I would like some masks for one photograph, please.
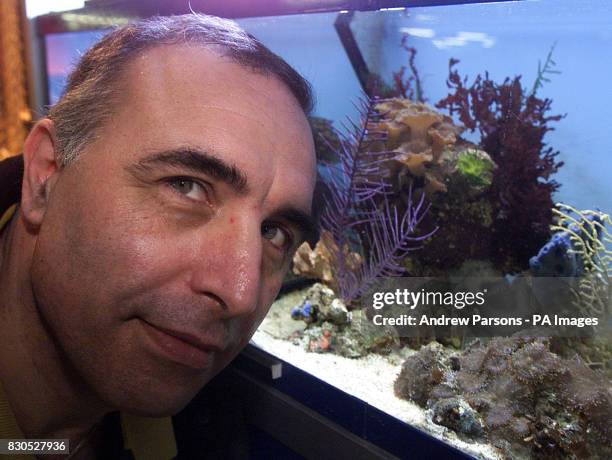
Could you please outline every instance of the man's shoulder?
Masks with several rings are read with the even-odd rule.
[[[129,450],[133,453],[136,460],[144,459],[151,460],[168,460],[174,458],[177,454],[177,449],[175,439],[173,426],[171,417],[156,418],[142,417],[124,414],[120,414],[124,448]]]
[[[106,415],[90,437],[97,460],[170,460],[176,457],[177,451],[171,417],[161,418],[148,418],[129,415],[118,412],[113,412]]]

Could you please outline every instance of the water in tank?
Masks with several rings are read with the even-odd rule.
[[[437,6],[241,20],[241,24],[300,70],[312,83],[318,101],[312,121],[319,158],[319,194],[316,208],[321,214],[321,239],[314,249],[306,244],[298,250],[286,288],[253,338],[253,343],[351,394],[480,458],[609,458],[612,453],[612,419],[610,312],[612,170],[606,133],[612,100],[608,82],[612,67],[612,9],[606,1],[543,0]],[[441,296],[427,304],[426,295]]]

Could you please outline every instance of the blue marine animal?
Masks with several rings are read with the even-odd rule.
[[[571,277],[579,275],[579,260],[577,260],[576,254],[570,251],[572,249],[572,245],[568,232],[560,232],[553,235],[550,241],[542,247],[536,256],[530,258],[529,265],[532,272],[535,276],[546,276]]]
[[[587,240],[586,229],[596,228],[598,239],[600,236],[599,226],[593,226],[592,223],[601,223],[601,216],[595,214],[591,214],[583,217],[581,221],[582,225],[570,224],[567,230],[559,231],[553,235],[549,242],[542,247],[536,256],[532,257],[529,262],[532,273],[536,276],[555,277],[575,277],[583,275],[584,271],[584,261],[580,249],[576,247],[575,240],[571,235],[579,235],[581,240]]]
[[[291,317],[296,320],[302,320],[306,322],[306,323],[310,323],[316,321],[316,310],[313,306],[310,301],[306,300],[302,305],[294,307],[291,312]]]

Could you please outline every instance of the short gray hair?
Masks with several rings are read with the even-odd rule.
[[[200,14],[187,14],[178,16],[156,17],[140,21],[118,28],[106,35],[82,56],[76,67],[69,76],[66,88],[57,104],[50,109],[48,117],[54,122],[56,133],[56,143],[58,160],[62,168],[75,160],[86,145],[94,140],[97,131],[113,114],[114,107],[118,100],[116,96],[120,86],[118,82],[125,67],[135,56],[157,45],[195,44],[213,48],[222,55],[260,74],[274,76],[284,83],[293,95],[307,116],[313,108],[313,98],[309,83],[286,62],[241,28],[233,21]]]

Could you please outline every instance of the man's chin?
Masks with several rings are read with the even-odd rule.
[[[191,394],[187,396],[171,398],[160,398],[150,399],[145,396],[141,399],[122,403],[119,409],[121,413],[145,417],[163,417],[174,416],[184,408],[196,395]]]
[[[202,374],[194,378],[187,378],[183,375],[174,375],[170,373],[159,374],[154,378],[142,378],[142,374],[137,375],[132,374],[123,379],[112,382],[107,382],[97,385],[98,394],[108,407],[124,413],[148,417],[162,417],[174,415],[182,410],[199,392],[212,377],[206,373]]]

